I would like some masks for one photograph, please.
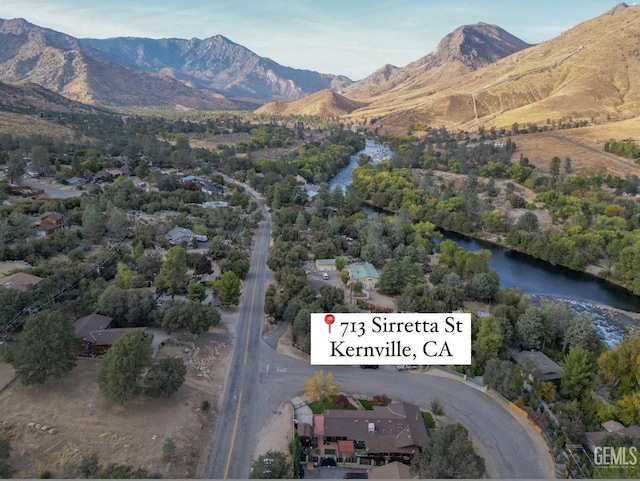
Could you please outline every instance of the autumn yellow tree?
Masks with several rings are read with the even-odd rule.
[[[323,401],[331,396],[332,396],[338,393],[339,384],[334,380],[333,373],[329,372],[325,374],[322,370],[316,372],[313,376],[305,381],[305,395],[313,402],[318,402]]]

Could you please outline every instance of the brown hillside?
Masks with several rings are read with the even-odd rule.
[[[32,82],[74,100],[92,105],[113,106],[138,106],[201,109],[235,109],[233,103],[221,95],[192,88],[174,79],[125,67],[102,59],[91,48],[83,46],[77,39],[67,35],[33,25],[22,19],[0,20],[0,82]]]
[[[459,27],[440,41],[435,51],[401,68],[387,65],[368,77],[344,89],[344,93],[353,98],[367,101],[376,96],[391,92],[396,95],[422,88],[434,89],[439,84],[446,84],[463,75],[476,70],[530,46],[530,45],[495,25],[490,25],[482,22],[472,25],[466,25]]]
[[[390,91],[371,99],[367,107],[353,112],[349,118],[356,120],[377,117],[376,127],[390,131],[404,132],[411,122],[418,121],[433,125],[446,125],[452,128],[475,129],[479,125],[509,127],[515,122],[524,125],[529,122],[543,124],[549,119],[602,119],[609,116],[618,118],[637,115],[640,105],[640,87],[636,81],[640,76],[640,7],[629,7],[605,14],[583,23],[551,40],[511,55],[493,64],[462,76],[447,83],[410,91]]]
[[[255,111],[258,114],[285,115],[305,115],[327,117],[334,117],[347,115],[357,109],[366,107],[366,103],[350,99],[333,91],[325,89],[302,99],[288,103],[275,102],[264,105]]]

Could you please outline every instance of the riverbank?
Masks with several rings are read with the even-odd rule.
[[[594,319],[594,326],[603,342],[610,348],[614,347],[629,335],[629,330],[640,330],[640,313],[637,312],[627,311],[602,304],[593,303],[579,300],[549,296],[539,295],[530,295],[531,304],[535,306],[540,306],[547,302],[566,302],[573,314],[577,314],[582,312],[586,312],[592,315]]]

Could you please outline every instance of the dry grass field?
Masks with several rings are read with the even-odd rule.
[[[593,174],[601,172],[624,178],[627,174],[640,177],[640,165],[631,160],[604,152],[604,143],[610,139],[620,140],[629,138],[636,139],[640,130],[640,117],[626,120],[580,128],[533,134],[520,135],[513,138],[518,148],[513,158],[518,159],[520,154],[528,158],[541,171],[548,172],[551,158],[557,156],[563,160],[567,157],[572,158],[572,171],[587,174]]]
[[[156,357],[190,357],[197,353],[188,367],[187,379],[177,393],[169,399],[154,400],[142,397],[124,406],[106,402],[99,392],[96,379],[100,359],[80,358],[76,369],[60,380],[53,380],[41,386],[24,386],[18,380],[0,393],[0,433],[9,436],[13,451],[8,463],[17,469],[16,478],[38,478],[47,469],[55,477],[60,477],[65,464],[78,462],[86,454],[97,453],[101,463],[122,463],[148,469],[150,473],[159,472],[166,478],[193,478],[199,476],[207,461],[214,427],[219,397],[222,391],[232,345],[199,339],[195,344],[197,350],[183,346],[171,345],[162,347]],[[177,447],[177,459],[169,464],[162,459],[162,444],[167,436],[173,437]],[[0,390],[13,376],[13,369],[0,359]],[[211,403],[210,411],[202,413],[200,406],[205,399]],[[40,428],[30,427],[28,423],[36,423]]]

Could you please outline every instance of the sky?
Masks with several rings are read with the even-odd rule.
[[[353,80],[362,79],[387,63],[401,67],[426,55],[434,50],[441,39],[461,25],[483,22],[497,25],[528,43],[537,43],[551,39],[579,23],[597,16],[615,6],[616,0],[356,0],[101,0],[0,0],[0,19],[23,18],[32,23],[80,38],[105,38],[123,36],[158,38],[205,38],[220,34],[263,57],[267,57],[285,66],[347,76]]]

